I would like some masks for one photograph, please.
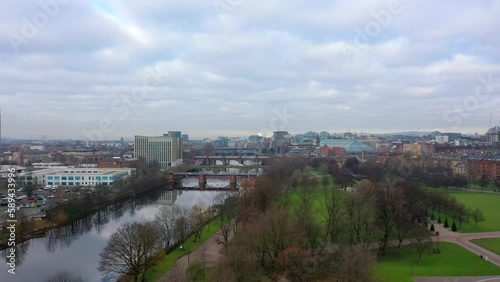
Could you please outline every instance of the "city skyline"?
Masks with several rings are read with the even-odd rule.
[[[38,138],[45,134],[52,139],[96,139],[111,140],[138,135],[162,135],[167,128],[189,133],[191,138],[226,136],[272,135],[272,131],[285,130],[291,133],[310,131],[386,133],[408,131],[434,131],[484,134],[490,126],[500,125],[499,99],[500,85],[500,38],[495,30],[499,24],[500,1],[467,2],[399,1],[379,1],[302,3],[298,1],[170,1],[164,4],[153,1],[44,1],[21,2],[8,0],[1,12],[0,67],[1,134],[3,138]]]

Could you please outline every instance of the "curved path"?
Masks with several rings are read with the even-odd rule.
[[[432,238],[433,241],[437,241],[439,239],[440,242],[447,242],[456,244],[480,256],[480,255],[487,256],[489,261],[499,267],[500,267],[500,256],[475,244],[470,241],[477,239],[496,238],[500,238],[500,231],[493,232],[471,233],[463,233],[453,232],[445,228],[441,225],[434,221],[433,222],[436,231],[440,233],[439,238],[435,237]]]

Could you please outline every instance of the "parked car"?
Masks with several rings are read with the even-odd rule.
[[[25,195],[21,195],[19,196],[18,196],[14,199],[18,200],[22,200],[28,197]]]
[[[45,200],[45,197],[42,195],[37,195],[36,198],[38,200]]]
[[[35,206],[35,203],[32,203],[30,207],[33,208],[35,208],[36,204]]]
[[[26,191],[24,187],[20,187],[22,188],[18,189],[18,192],[25,192]]]
[[[35,201],[36,199],[36,198],[32,196],[28,198],[28,201]]]
[[[48,198],[55,198],[55,195],[50,195],[48,196],[46,197]]]
[[[47,200],[45,198],[42,202],[42,205],[46,205],[47,204]]]
[[[65,190],[64,188],[64,193],[68,193],[72,191],[71,190],[67,188]]]
[[[52,185],[46,185],[44,188],[44,190],[48,190],[52,189]]]

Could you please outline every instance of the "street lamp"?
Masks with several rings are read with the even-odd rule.
[[[190,250],[189,246],[186,246],[186,248],[184,248],[184,245],[182,245],[179,247],[182,251],[183,250],[185,249],[188,253],[188,267],[189,269],[190,261]]]

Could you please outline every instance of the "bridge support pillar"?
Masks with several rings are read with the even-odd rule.
[[[167,183],[169,184],[173,184],[175,181],[175,177],[173,173],[168,173],[167,176]]]
[[[207,179],[206,181],[206,175],[200,174],[199,177],[199,189],[201,190],[205,190],[206,188]]]
[[[230,189],[233,190],[237,190],[237,179],[236,175],[231,175],[230,178]]]

